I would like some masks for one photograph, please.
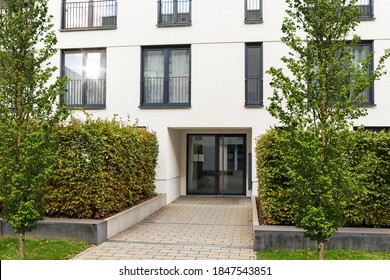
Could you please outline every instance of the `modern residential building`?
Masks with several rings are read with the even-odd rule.
[[[131,120],[156,132],[159,140],[159,157],[156,182],[158,192],[167,193],[168,203],[181,195],[228,195],[249,196],[256,195],[257,185],[254,151],[256,138],[278,122],[265,110],[273,91],[269,84],[271,77],[264,72],[272,66],[283,67],[280,58],[289,51],[281,42],[282,33],[280,29],[286,5],[284,0],[144,0],[140,1],[124,0],[50,0],[49,5],[57,32],[59,53],[53,58],[53,63],[59,66],[59,75],[67,75],[71,80],[68,84],[65,100],[72,108],[84,108],[95,117],[110,118],[116,116]],[[385,49],[390,47],[389,0],[358,0],[363,13],[360,24],[356,31],[364,40],[356,49],[356,56],[364,56],[371,50],[375,50],[374,65]],[[372,127],[390,127],[390,94],[390,74],[376,82],[366,94],[366,105],[370,114],[355,123]]]

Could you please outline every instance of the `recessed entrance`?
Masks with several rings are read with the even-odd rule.
[[[212,195],[245,195],[246,153],[246,139],[245,135],[188,135],[187,148],[188,146],[187,165],[187,194]]]

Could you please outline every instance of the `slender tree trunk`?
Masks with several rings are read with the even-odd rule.
[[[320,235],[319,239],[317,241],[318,245],[317,246],[318,260],[324,260],[324,258],[325,244],[324,239],[322,235]]]
[[[16,163],[20,164],[22,160],[22,154],[21,150],[22,140],[22,134],[21,127],[20,123],[22,123],[22,94],[20,88],[21,87],[18,87],[17,98],[17,122],[18,126],[17,131],[17,156],[18,162]],[[25,257],[25,233],[22,229],[19,232],[19,259],[24,261]]]
[[[24,260],[25,258],[25,234],[24,232],[20,232],[19,235],[19,258],[20,260]]]

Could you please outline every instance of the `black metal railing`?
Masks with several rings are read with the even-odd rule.
[[[143,104],[188,104],[190,101],[190,77],[169,77],[167,80],[163,77],[145,77],[143,81]]]
[[[246,81],[246,89],[245,87],[246,93],[246,97],[245,104],[248,105],[263,105],[263,79],[258,77],[254,78],[247,78]]]
[[[190,82],[190,81],[189,77],[170,77],[169,80],[169,103],[189,103]]]
[[[69,2],[64,1],[62,4],[62,29],[103,29],[116,28],[117,24],[117,0],[104,0],[100,1],[91,1]]]
[[[151,104],[163,104],[164,102],[164,78],[162,77],[145,77],[143,81],[143,99],[144,103]]]
[[[362,18],[372,18],[374,17],[373,10],[373,0],[358,0],[356,4],[360,9],[362,14],[361,17]]]
[[[262,0],[244,0],[245,4],[245,21],[248,22],[258,21],[262,21],[263,17],[262,4]]]
[[[191,6],[192,0],[158,0],[158,25],[168,25],[187,24],[191,24]]]
[[[63,99],[64,103],[66,103],[68,107],[81,107],[86,108],[90,107],[97,108],[104,108],[106,103],[106,89],[105,85],[106,83],[105,79],[89,79],[84,81],[82,80],[72,80],[67,82],[66,89],[67,93],[64,95]]]

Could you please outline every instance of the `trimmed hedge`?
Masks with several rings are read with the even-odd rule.
[[[133,125],[126,125],[116,120],[109,121],[100,119],[96,120],[88,119],[83,122],[73,118],[67,125],[59,128],[58,135],[60,144],[58,154],[48,186],[49,192],[45,200],[46,206],[45,211],[48,216],[74,218],[88,218],[92,219],[103,218],[132,206],[142,199],[151,197],[155,195],[155,169],[157,164],[158,146],[156,135]]]
[[[390,227],[390,133],[382,131],[380,132],[374,132],[360,129],[354,133],[356,145],[353,152],[354,158],[352,165],[354,172],[360,187],[365,190],[362,197],[354,197],[347,206],[345,214],[349,225],[357,225],[381,227]]]
[[[282,224],[289,225],[293,223],[293,204],[291,196],[291,189],[288,184],[289,180],[287,176],[287,169],[286,164],[283,159],[282,150],[283,140],[282,136],[277,129],[272,129],[258,139],[256,147],[257,173],[259,188],[259,197],[260,205],[266,224]]]
[[[353,149],[351,150],[352,156],[351,168],[354,173],[360,188],[364,190],[361,194],[355,196],[345,208],[344,211],[347,226],[390,227],[390,132],[381,132],[377,133],[360,129],[357,131],[351,131],[355,144]],[[283,157],[282,149],[283,141],[283,131],[276,129],[271,129],[265,134],[258,138],[256,147],[257,169],[257,176],[259,184],[259,202],[266,224],[294,224],[293,206],[293,201],[291,197],[292,191],[287,174],[287,170],[286,163]]]

